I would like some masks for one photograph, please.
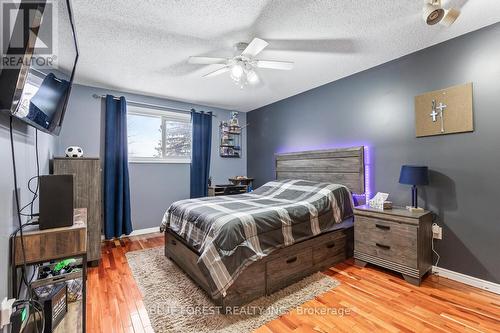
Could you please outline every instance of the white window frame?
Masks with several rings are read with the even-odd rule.
[[[145,106],[127,105],[127,115],[149,116],[156,117],[160,117],[162,121],[162,126],[165,120],[173,120],[181,122],[185,122],[191,124],[191,114],[167,109],[163,110],[144,107]],[[143,157],[134,157],[128,156],[128,162],[131,163],[170,164],[168,163],[177,164],[191,164],[191,156],[187,157],[169,157],[165,158]],[[166,139],[166,133],[162,130],[162,144]]]

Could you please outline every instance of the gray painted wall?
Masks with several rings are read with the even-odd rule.
[[[93,94],[103,95],[108,93],[117,96],[124,95],[127,99],[142,102],[186,109],[193,107],[198,110],[211,111],[217,116],[213,120],[212,151],[211,169],[213,178],[216,183],[227,183],[230,176],[246,174],[246,130],[243,131],[243,157],[238,159],[225,159],[220,157],[218,153],[218,123],[222,120],[230,119],[230,111],[226,110],[132,94],[79,85],[75,85],[72,89],[67,112],[58,142],[56,155],[64,155],[64,151],[67,146],[73,145],[82,146],[86,156],[102,156],[103,152],[103,118],[104,104],[101,100],[93,98]],[[159,226],[165,211],[171,203],[177,200],[189,198],[190,186],[190,164],[130,163],[129,165],[131,196],[131,205],[132,221],[134,229],[141,229]],[[246,114],[240,112],[239,117],[241,125],[246,123]]]
[[[0,300],[8,295],[9,239],[10,234],[16,229],[18,224],[17,220],[14,193],[14,182],[12,166],[9,130],[9,116],[0,112],[0,223]],[[27,187],[27,182],[31,177],[36,175],[35,140],[35,130],[19,121],[14,121],[14,142],[15,146],[17,175],[21,206],[31,201],[32,196]],[[55,144],[54,137],[43,133],[39,132],[38,139],[39,145],[40,167],[42,174],[48,173],[48,162],[54,150]],[[37,211],[37,202],[34,210]],[[29,212],[28,208],[25,212]]]
[[[500,283],[500,266],[498,256],[500,252],[500,206],[498,202],[500,183],[500,109],[500,23],[374,68],[247,113],[247,120],[250,124],[248,135],[248,175],[256,178],[256,186],[274,178],[273,153],[319,148],[352,146],[362,144],[370,147],[371,167],[370,185],[373,192],[381,191],[390,193],[390,200],[398,204],[407,204],[410,200],[410,187],[398,184],[400,166],[407,163],[428,165],[431,170],[431,185],[421,189],[421,203],[440,215],[444,240],[434,242],[441,257],[439,266],[496,283]],[[473,82],[475,129],[473,133],[421,138],[415,138],[414,117],[414,95],[466,82]]]

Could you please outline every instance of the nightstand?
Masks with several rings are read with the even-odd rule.
[[[411,212],[403,208],[396,208],[385,210],[374,209],[366,205],[356,207],[354,211],[355,216],[354,229],[354,257],[357,265],[364,266],[370,263],[396,271],[402,274],[405,280],[410,283],[419,286],[422,278],[432,268],[432,215],[429,211],[417,212]]]

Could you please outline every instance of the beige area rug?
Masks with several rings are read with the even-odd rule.
[[[250,332],[270,321],[323,293],[341,284],[332,278],[321,273],[317,273],[270,296],[258,299],[238,309],[233,310],[233,314],[221,314],[218,307],[213,304],[207,294],[194,283],[178,266],[163,255],[163,247],[130,252],[126,255],[135,280],[143,295],[145,305],[154,330],[158,333],[171,332],[191,332],[195,333],[212,332],[234,332],[241,333]]]

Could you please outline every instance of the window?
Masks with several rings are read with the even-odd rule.
[[[127,115],[128,146],[129,162],[136,162],[185,163],[190,163],[191,159],[191,122],[189,114],[170,111],[164,111],[129,105]]]

